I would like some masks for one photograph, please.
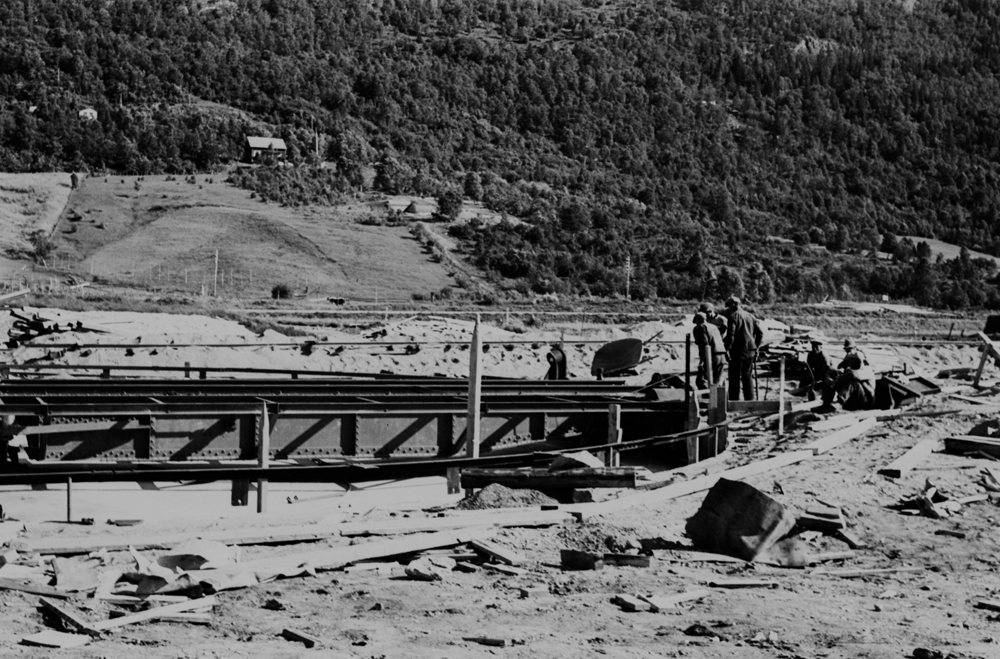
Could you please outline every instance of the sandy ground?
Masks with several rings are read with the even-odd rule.
[[[989,501],[968,505],[957,516],[942,520],[906,516],[886,507],[920,490],[928,479],[953,497],[979,493],[978,472],[989,461],[935,453],[898,482],[878,475],[876,471],[920,440],[962,433],[1000,411],[1000,398],[987,394],[978,405],[940,395],[924,399],[907,412],[942,411],[940,416],[903,416],[882,422],[875,430],[822,456],[747,481],[786,505],[801,511],[819,499],[842,506],[851,530],[869,545],[842,567],[924,567],[921,573],[838,580],[817,570],[682,562],[683,550],[659,555],[648,569],[608,567],[598,572],[565,572],[558,567],[560,548],[594,549],[656,538],[685,548],[684,523],[702,502],[703,494],[628,509],[611,517],[544,529],[500,530],[494,540],[527,556],[526,575],[452,572],[441,582],[409,581],[398,566],[388,573],[334,571],[222,593],[211,626],[150,622],[129,626],[80,650],[54,651],[20,646],[20,638],[52,625],[36,607],[38,597],[0,590],[0,655],[32,657],[52,654],[123,659],[140,651],[149,658],[261,656],[400,657],[552,657],[593,656],[628,657],[897,659],[920,647],[965,652],[968,657],[1000,657],[1000,635],[994,613],[974,608],[977,600],[995,598],[1000,586],[995,506]],[[248,508],[229,508],[227,486],[88,486],[74,489],[74,514],[96,518],[92,527],[65,524],[65,491],[6,487],[0,494],[6,514],[21,521],[0,524],[0,536],[17,534],[14,539],[208,530],[338,521],[387,521],[450,501],[439,478],[416,483],[384,484],[345,495],[333,486],[272,486],[272,511],[259,517]],[[462,374],[467,366],[468,323],[429,318],[369,329],[383,343],[437,339],[443,343],[407,357],[384,349],[326,346],[305,357],[298,346],[255,345],[289,340],[276,334],[258,337],[233,323],[205,318],[64,312],[61,317],[99,325],[110,333],[48,336],[46,342],[134,345],[132,358],[121,348],[78,347],[58,359],[149,363],[168,355],[170,363],[239,364],[324,370],[398,368]],[[537,376],[545,371],[544,354],[561,330],[515,333],[485,327],[489,374]],[[719,577],[765,577],[778,583],[777,589],[713,590],[708,598],[665,613],[624,613],[609,600],[620,593],[677,593]],[[759,460],[823,436],[800,428],[779,439],[772,429],[736,430],[726,455],[686,470],[689,476]],[[901,361],[930,372],[944,366],[974,366],[980,357],[973,347],[894,347]],[[683,335],[683,329],[651,322],[635,327],[586,329],[594,339]],[[680,362],[676,344],[663,344],[637,378]],[[295,628],[323,639],[322,647],[308,651],[279,637],[284,628]],[[571,370],[583,371],[597,345],[571,342]],[[172,340],[178,343],[235,341],[253,344],[244,348],[147,347]],[[314,549],[307,546],[244,548],[244,559]],[[94,620],[107,617],[110,606],[84,598],[73,605]],[[487,647],[462,639],[475,635],[517,640],[510,648]],[[809,541],[813,552],[848,549],[841,541],[822,536]],[[683,634],[695,622],[723,636],[724,641]],[[103,523],[110,518],[143,518],[142,525],[121,530]],[[17,360],[64,349],[29,347],[14,352]],[[540,584],[546,593],[520,599],[519,587]],[[129,568],[128,553],[114,552],[110,564]],[[284,611],[263,608],[270,598],[283,603]],[[343,333],[327,338],[356,341],[360,336]],[[964,538],[935,534],[942,530],[964,532]],[[574,326],[572,340],[582,339],[584,328]],[[348,539],[334,537],[328,543],[343,546]]]

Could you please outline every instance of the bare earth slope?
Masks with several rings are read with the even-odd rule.
[[[58,252],[82,272],[117,282],[160,289],[199,292],[204,284],[210,295],[215,287],[215,254],[218,250],[219,294],[266,295],[274,284],[285,283],[297,290],[309,289],[309,293],[368,298],[381,291],[381,297],[408,300],[414,293],[427,294],[452,284],[444,267],[431,261],[406,227],[364,226],[355,219],[372,211],[362,204],[337,208],[287,208],[259,202],[247,191],[230,186],[217,177],[199,177],[195,183],[169,177],[90,177],[69,201],[69,212],[56,231]]]

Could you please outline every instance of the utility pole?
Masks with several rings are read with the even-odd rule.
[[[219,254],[218,250],[215,250],[214,265],[214,273],[213,296],[217,298],[218,274],[218,258]]]

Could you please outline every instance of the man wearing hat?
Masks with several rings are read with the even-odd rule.
[[[693,336],[697,347],[699,358],[699,363],[696,381],[696,385],[699,390],[706,389],[708,385],[708,374],[711,373],[712,383],[718,385],[724,381],[725,366],[727,362],[726,350],[722,336],[715,324],[707,321],[705,315],[700,312],[694,315],[694,325]]]
[[[701,303],[699,307],[698,312],[703,314],[707,322],[716,325],[719,331],[721,337],[725,337],[728,327],[728,320],[724,317],[716,312],[712,304],[708,303]]]
[[[815,400],[817,391],[823,392],[831,388],[833,380],[838,374],[830,365],[828,358],[824,351],[824,341],[818,337],[810,340],[811,348],[806,357],[807,374],[801,383],[802,386],[809,386],[808,399]]]
[[[741,300],[734,295],[725,302],[729,318],[727,332],[724,340],[729,353],[729,400],[739,400],[740,388],[742,384],[743,396],[745,400],[755,400],[755,395],[752,376],[752,369],[757,357],[757,352],[763,338],[763,333],[756,318],[741,307]]]
[[[838,366],[840,372],[832,386],[825,390],[823,396],[824,408],[831,409],[834,398],[838,399],[844,410],[850,410],[871,409],[874,403],[875,376],[864,355],[857,347],[853,339],[848,338],[844,342],[845,356]]]

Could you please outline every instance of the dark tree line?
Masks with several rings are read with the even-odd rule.
[[[824,2],[688,0],[598,3],[587,0],[230,0],[12,0],[0,4],[0,169],[19,171],[85,167],[137,173],[202,171],[238,159],[246,133],[280,135],[289,145],[289,159],[307,168],[323,158],[336,163],[336,174],[262,173],[252,184],[298,203],[328,202],[347,190],[371,187],[389,192],[440,195],[450,190],[470,190],[491,207],[526,221],[470,232],[478,264],[526,289],[621,294],[625,261],[631,261],[635,295],[689,297],[709,291],[725,265],[758,283],[763,271],[780,297],[832,293],[919,295],[930,272],[938,292],[927,301],[939,305],[990,303],[990,291],[961,267],[919,258],[877,262],[865,257],[889,234],[934,237],[1000,256],[1000,4],[986,0]],[[83,106],[97,110],[97,121],[80,120]],[[821,259],[815,245],[845,256]],[[792,239],[795,245],[766,242],[768,235]]]

